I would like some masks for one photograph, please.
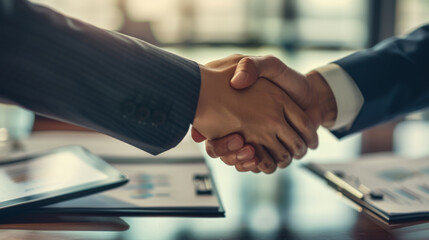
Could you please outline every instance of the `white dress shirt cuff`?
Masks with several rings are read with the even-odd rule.
[[[324,78],[330,87],[334,95],[337,106],[337,117],[334,125],[329,130],[346,130],[350,128],[361,109],[364,102],[364,99],[361,92],[356,84],[353,79],[349,76],[347,72],[342,69],[339,65],[335,64],[329,64],[318,68],[314,70],[319,72]]]

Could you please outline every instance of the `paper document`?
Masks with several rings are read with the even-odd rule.
[[[104,214],[125,216],[152,213],[154,214],[163,213],[171,215],[177,215],[193,213],[197,214],[203,213],[215,216],[223,216],[224,212],[213,182],[211,182],[210,173],[206,164],[202,161],[193,163],[129,163],[111,164],[117,169],[128,176],[130,181],[125,185],[118,188],[93,195],[63,202],[44,207],[36,212],[47,213],[62,213],[85,214],[95,215],[100,214]],[[201,183],[198,180],[207,175],[207,180],[209,184],[210,191],[199,188]]]
[[[341,186],[342,180],[358,192],[362,194],[362,201],[391,217],[400,216],[404,216],[429,215],[429,158],[415,159],[411,160],[390,155],[381,155],[353,162],[338,164],[313,164],[323,176],[329,178],[329,174],[335,175],[339,180]],[[347,190],[347,186],[340,187]]]

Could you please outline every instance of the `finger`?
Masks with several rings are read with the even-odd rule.
[[[289,161],[281,162],[277,164],[277,168],[278,167],[282,169],[286,168],[287,167],[292,163],[292,159]]]
[[[252,145],[248,144],[245,144],[242,149],[239,150],[236,155],[236,158],[238,162],[243,162],[251,160],[255,157],[255,151]]]
[[[245,146],[238,151],[238,153],[233,152],[229,154],[222,156],[221,155],[221,159],[225,164],[230,165],[235,165],[238,163],[244,164],[242,163],[253,160],[255,159],[257,162],[258,160],[255,156],[255,151],[252,145],[246,144]],[[253,168],[248,170],[252,170],[254,168],[252,167],[247,167],[247,168]]]
[[[245,57],[240,60],[237,66],[234,76],[231,81],[231,86],[237,89],[245,88],[250,86],[260,77],[266,78],[280,86],[284,86],[283,80],[285,79],[283,75],[288,68],[283,62],[276,58],[272,56],[265,56],[261,57],[257,56],[258,57]]]
[[[284,166],[289,164],[292,160],[292,155],[286,147],[277,139],[272,139],[274,140],[265,146],[265,147],[268,151],[269,155],[276,161],[276,165],[279,165]]]
[[[213,158],[217,158],[218,156],[215,154],[213,145],[208,143],[210,142],[208,141],[205,142],[206,151],[209,156]]]
[[[291,154],[290,159],[284,159],[283,157],[280,162],[278,158],[276,158],[277,162],[277,163],[284,162],[290,160],[293,158],[299,159],[301,158],[306,154],[307,150],[307,146],[303,139],[296,132],[286,121],[284,124],[285,127],[278,129],[276,136],[278,140],[278,142],[282,144],[288,151]]]
[[[258,169],[256,169],[252,170],[253,173],[257,173],[255,174],[262,172]]]
[[[243,148],[244,142],[243,138],[238,134],[231,134],[224,137],[218,139],[212,140],[208,140],[206,143],[206,151],[208,147],[213,152],[214,156],[218,157],[220,156],[224,156],[237,152],[241,149]]]
[[[277,164],[275,161],[267,151],[262,145],[256,145],[255,148],[257,156],[259,160],[258,167],[259,170],[267,174],[273,173],[276,170]]]
[[[195,142],[199,143],[205,140],[206,138],[197,130],[193,127],[192,126],[191,133],[192,138]]]
[[[220,157],[221,160],[226,164],[232,166],[237,164],[238,162],[236,158],[236,154],[233,153],[225,156]]]
[[[318,146],[318,139],[317,130],[314,126],[313,122],[310,119],[292,99],[288,95],[283,95],[282,100],[283,108],[285,117],[287,121],[293,128],[300,137],[299,138],[304,140],[305,145],[313,149]],[[288,134],[293,134],[289,131],[281,137],[283,139],[287,139]],[[292,139],[295,143],[292,145],[293,147],[298,139],[294,133],[294,138]],[[288,149],[295,153],[296,148],[294,146],[291,150],[288,145]],[[298,157],[301,154],[297,154]],[[288,141],[283,143],[288,143]]]
[[[244,57],[238,62],[237,67],[235,71],[234,76],[231,80],[231,85],[233,88],[240,89],[246,88],[254,84],[258,78],[259,77],[259,73],[255,62],[254,57]]]
[[[258,162],[256,158],[254,158],[248,161],[242,162],[238,162],[235,166],[237,170],[237,171],[242,172],[252,171],[257,169],[257,166]]]

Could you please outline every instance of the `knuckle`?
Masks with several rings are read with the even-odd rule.
[[[247,170],[245,170],[241,164],[236,164],[238,165],[235,165],[236,170],[240,172],[247,172]]]
[[[225,157],[221,157],[221,160],[226,164],[230,166],[235,165],[236,163],[236,161],[234,157],[230,156],[223,156]]]
[[[280,160],[279,158],[278,162],[286,162],[291,160],[291,158],[292,158],[290,153],[288,152],[283,152],[280,156]]]
[[[254,67],[254,62],[252,58],[248,57],[243,57],[240,61],[239,63],[242,68],[245,68],[241,70],[246,70],[248,68]]]
[[[307,117],[308,116],[302,115],[300,120],[301,122],[301,123],[305,129],[310,129],[312,130],[313,129],[313,125],[312,121]]]
[[[277,160],[276,158],[277,162],[277,166],[279,167],[284,166],[290,165],[288,164],[292,161],[292,157],[290,153],[289,152],[285,152],[280,155],[279,156]]]
[[[265,162],[261,162],[258,167],[259,167],[259,169],[265,173],[270,173],[274,172],[276,168],[276,164],[272,161],[263,161]]]
[[[274,166],[270,168],[263,171],[265,174],[271,174],[275,172],[277,168],[277,165],[274,165]]]
[[[273,55],[267,55],[263,58],[265,58],[265,60],[270,62],[276,66],[279,67],[281,67],[282,72],[286,66],[282,61]]]
[[[317,148],[319,143],[318,144],[319,139],[318,141],[318,136],[316,132],[315,134],[311,140],[309,146],[311,149],[315,149]]]
[[[273,55],[271,54],[267,54],[269,55],[265,55],[265,59],[268,60],[275,61],[279,61],[279,59]]]
[[[226,144],[223,144],[223,141],[219,141],[219,142],[212,143],[212,145],[211,146],[213,151],[216,156],[217,157],[221,157],[227,155],[228,152],[227,152],[225,148],[226,148]]]
[[[213,145],[208,141],[206,141],[206,151],[209,156],[213,158],[216,158],[217,157],[215,153]]]
[[[282,162],[278,164],[278,167],[283,169],[290,165],[292,161],[290,158],[289,160]]]
[[[236,53],[231,55],[230,54],[229,58],[236,59],[240,59],[244,57],[245,57],[245,55]]]
[[[296,158],[294,159],[299,159],[303,158],[306,154],[307,152],[307,148],[305,147],[298,155],[294,156]]]
[[[295,156],[297,155],[301,155],[302,151],[303,153],[305,148],[306,150],[306,145],[304,143],[301,139],[295,139],[292,145],[292,151]]]

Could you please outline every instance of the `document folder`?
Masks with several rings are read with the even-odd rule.
[[[389,154],[368,156],[358,160],[346,163],[324,164],[311,163],[306,165],[307,168],[324,179],[333,187],[355,202],[389,222],[423,219],[429,219],[429,157],[417,159],[408,159]]]
[[[213,217],[224,217],[224,210],[217,192],[209,170],[202,157],[198,159],[184,160],[172,159],[143,159],[130,161],[118,159],[109,162],[117,169],[129,177],[130,182],[124,186],[97,194],[51,205],[33,210],[32,214],[88,215],[93,216],[190,216]]]

